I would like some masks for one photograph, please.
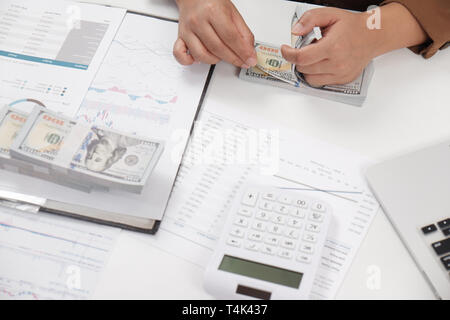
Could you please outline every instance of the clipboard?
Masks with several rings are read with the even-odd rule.
[[[22,193],[6,190],[0,188],[0,206],[6,206],[11,207],[17,210],[27,211],[31,208],[34,213],[42,212],[54,214],[96,223],[117,227],[128,230],[150,234],[154,234],[158,231],[161,221],[159,220],[134,216],[127,214],[120,214],[113,212],[90,207],[63,202],[53,199],[35,196],[36,195]],[[214,64],[209,69],[195,113],[194,117],[189,130],[189,136],[193,131],[195,122],[200,112],[214,69]],[[177,23],[176,20],[158,17],[151,15],[129,11],[126,12],[157,19]],[[22,99],[14,102],[26,101],[41,104],[40,102],[30,99]],[[167,209],[167,205],[170,200],[170,192],[164,211]],[[186,150],[188,145],[188,140],[183,151],[183,155]],[[181,161],[176,172],[178,173],[181,165]]]

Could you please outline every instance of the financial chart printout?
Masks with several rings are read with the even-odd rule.
[[[0,104],[10,104],[25,99],[34,99],[55,110],[74,116],[81,102],[86,91],[101,63],[112,40],[116,33],[125,13],[123,9],[105,7],[68,1],[37,1],[29,0],[15,1],[5,0],[0,2]]]
[[[13,299],[28,299],[32,300],[55,299],[86,299],[91,297],[101,273],[107,262],[111,252],[120,233],[120,229],[103,226],[48,214],[21,211],[0,206],[0,300]]]
[[[173,40],[177,37],[178,27],[176,23],[155,18],[127,13],[92,83],[86,88],[85,97],[75,115],[80,124],[101,126],[150,139],[156,139],[165,141],[165,149],[141,195],[113,190],[109,192],[95,191],[88,193],[60,186],[47,181],[39,181],[41,188],[35,188],[35,178],[0,169],[0,189],[52,199],[66,203],[85,206],[120,214],[126,214],[160,220],[164,213],[181,160],[206,81],[209,70],[208,65],[182,66],[177,63],[172,53]],[[63,112],[70,117],[72,112]]]

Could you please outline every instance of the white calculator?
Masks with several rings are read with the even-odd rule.
[[[331,208],[327,203],[304,192],[268,187],[247,187],[241,196],[235,199],[220,239],[206,270],[204,284],[206,291],[219,299],[308,299],[321,256],[332,214]]]

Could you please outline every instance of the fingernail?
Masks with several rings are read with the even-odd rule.
[[[249,69],[250,67],[250,66],[246,64],[243,64],[242,63],[241,68],[245,69]]]
[[[257,63],[257,59],[254,57],[252,57],[248,59],[247,60],[245,63],[246,65],[251,66],[255,66]]]
[[[305,26],[300,22],[296,23],[292,29],[292,33],[300,34],[305,31]]]

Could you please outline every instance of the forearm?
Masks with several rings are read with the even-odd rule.
[[[381,55],[390,51],[406,47],[410,47],[424,43],[429,38],[414,16],[409,11],[406,7],[398,3],[391,3],[380,7],[380,28],[367,29],[367,37],[371,44],[373,57]],[[370,13],[363,13],[365,17],[369,18]]]

